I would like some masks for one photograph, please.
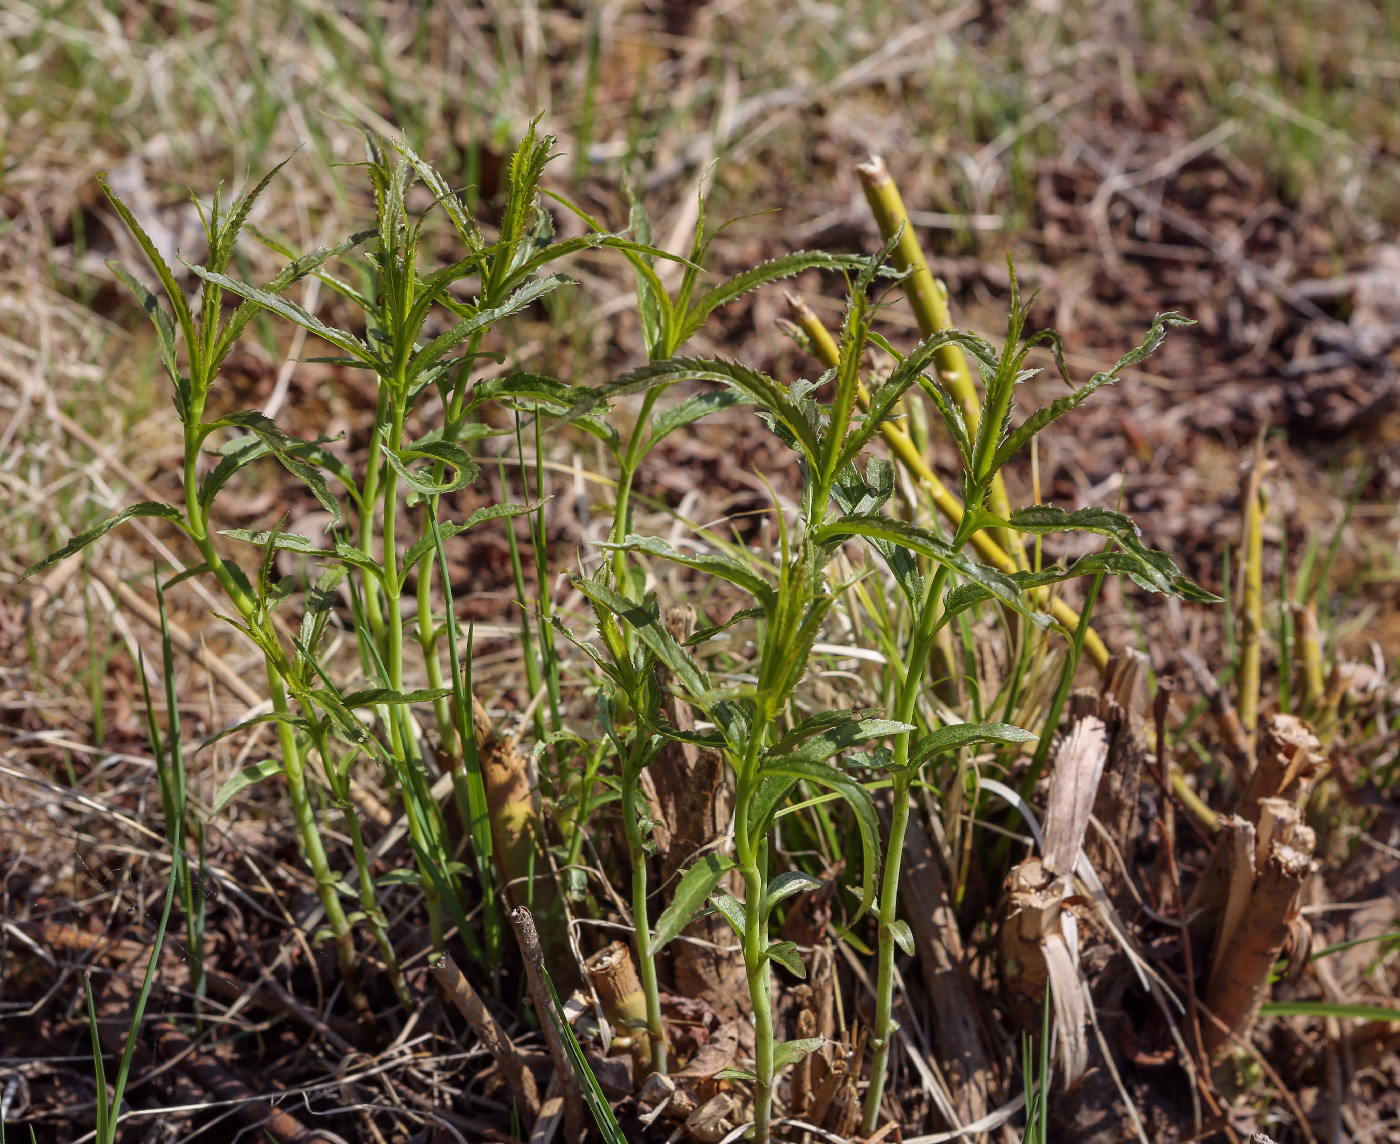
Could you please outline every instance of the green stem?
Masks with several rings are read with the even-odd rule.
[[[391,466],[386,466],[383,473],[382,512],[383,559],[382,566],[387,609],[388,652],[386,665],[389,685],[395,691],[403,690],[404,640],[402,610],[400,606],[402,583],[397,551],[397,496],[398,474]],[[430,935],[434,951],[440,951],[445,947],[441,896],[435,880],[425,872],[420,881],[429,918]],[[395,710],[390,716],[391,746],[395,758],[406,770],[413,766],[405,713]],[[389,429],[386,442],[388,448],[397,450],[401,445],[404,422],[403,402],[396,398],[392,401]],[[411,832],[424,853],[432,853],[420,813],[407,815]],[[405,774],[403,784],[405,800],[414,798],[412,776]]]
[[[767,955],[767,924],[762,906],[767,893],[761,854],[754,854],[748,863],[740,864],[745,886],[745,929],[743,944],[746,975],[753,1011],[755,1043],[754,1140],[756,1144],[765,1144],[769,1141],[774,1077],[774,1031],[771,1004],[771,970]]]
[[[369,1005],[358,980],[353,935],[336,888],[338,880],[331,871],[306,785],[303,759],[289,715],[284,677],[290,666],[280,651],[278,639],[267,620],[259,616],[258,606],[220,557],[208,533],[207,516],[199,503],[196,465],[203,436],[197,424],[185,428],[185,474],[186,514],[191,536],[224,591],[245,621],[260,626],[272,711],[280,716],[277,729],[282,756],[282,765],[305,857],[314,877],[337,950],[338,960],[352,1004],[363,1014],[369,1013]]]
[[[273,712],[284,717],[276,722],[283,759],[283,769],[295,818],[301,837],[306,861],[312,872],[336,947],[338,960],[348,993],[355,1008],[364,1015],[370,1013],[369,1005],[358,980],[353,936],[337,890],[338,879],[331,870],[321,838],[307,787],[303,760],[293,727],[285,719],[289,714],[284,681],[277,669],[269,661],[266,670]]]
[[[665,387],[658,386],[647,391],[619,467],[613,526],[609,540],[613,543],[620,543],[627,534],[633,478],[643,456],[643,445],[650,435],[650,417],[656,401]],[[614,573],[616,590],[626,596],[627,553],[619,548],[614,554]]]
[[[656,973],[655,960],[651,952],[651,936],[647,895],[647,852],[643,844],[637,811],[637,787],[640,768],[630,760],[622,780],[621,805],[631,864],[632,902],[640,978],[646,1002],[652,1071],[665,1074],[667,1070],[667,1054]],[[636,739],[638,746],[644,748],[646,740],[643,732],[639,727]],[[641,752],[634,747],[634,758]]]
[[[862,1134],[870,1136],[876,1129],[887,1076],[890,1041],[895,1028],[892,1020],[895,940],[892,927],[898,919],[899,877],[909,814],[909,788],[913,777],[906,769],[913,732],[906,732],[896,739],[892,773],[892,816],[877,914],[878,937],[876,1013],[871,1042],[873,1052],[870,1079],[863,1111]],[[941,564],[929,582],[919,610],[893,718],[906,723],[912,719],[931,650],[939,628],[943,588],[950,574],[946,564]],[[960,549],[967,538],[960,531],[953,544]]]

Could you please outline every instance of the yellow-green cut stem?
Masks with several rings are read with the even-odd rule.
[[[938,331],[953,328],[945,287],[932,275],[924,252],[911,224],[900,193],[882,158],[874,156],[855,168],[883,239],[888,242],[898,231],[900,236],[893,253],[894,264],[899,271],[911,271],[902,283],[922,336],[926,338]],[[937,350],[934,358],[939,376],[962,407],[970,433],[975,432],[981,415],[978,393],[962,349],[951,343]],[[991,510],[1004,519],[1010,512],[1004,481],[998,472],[994,477],[989,499]],[[1018,568],[1024,567],[1024,555],[1014,537],[1002,537],[1003,548],[1008,548]]]

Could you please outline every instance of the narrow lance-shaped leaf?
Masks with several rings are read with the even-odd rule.
[[[765,754],[765,759],[777,759],[785,762],[822,763],[844,749],[872,740],[900,734],[914,729],[913,725],[900,721],[877,718],[869,718],[832,727],[815,734],[794,746],[779,745]]]
[[[693,659],[666,630],[657,617],[641,605],[622,596],[608,586],[586,578],[574,577],[573,584],[583,595],[628,623],[637,633],[639,639],[674,675],[691,697],[700,697],[708,691],[708,680],[706,675]]]
[[[157,502],[140,502],[126,508],[93,528],[72,538],[68,543],[30,567],[21,575],[22,581],[81,551],[121,524],[136,517],[155,517],[165,519],[184,526],[184,516],[179,510],[169,505]]]
[[[459,490],[474,482],[480,473],[480,468],[467,452],[457,445],[442,441],[417,442],[398,450],[391,449],[386,442],[381,447],[388,464],[412,490],[426,496],[436,496]],[[456,475],[442,480],[435,480],[430,469],[417,471],[408,468],[409,461],[424,459],[456,468]]]
[[[813,1052],[820,1050],[826,1043],[825,1037],[815,1037],[778,1042],[773,1045],[773,1066],[775,1071],[798,1062]]]
[[[321,504],[332,516],[337,523],[341,517],[340,506],[331,493],[324,476],[317,468],[295,454],[293,450],[299,447],[310,447],[308,443],[288,435],[262,412],[255,410],[235,411],[200,427],[204,436],[216,429],[226,427],[237,427],[246,429],[256,436],[287,470],[308,486]]]
[[[176,319],[184,337],[187,347],[193,348],[196,344],[193,317],[183,291],[176,282],[168,265],[156,246],[124,203],[111,189],[107,181],[105,171],[95,176],[104,193],[138,243],[150,264],[155,271],[176,315]]]
[[[378,368],[382,365],[367,345],[354,335],[329,326],[297,304],[284,297],[254,287],[196,265],[185,262],[186,266],[199,277],[232,293],[256,303],[316,335],[367,365]]]
[[[623,549],[632,552],[641,552],[712,575],[741,587],[767,608],[771,606],[775,598],[773,589],[761,575],[735,558],[717,553],[687,553],[678,551],[660,537],[645,537],[629,533],[620,544],[603,543],[602,547]]]
[[[550,275],[535,280],[518,290],[499,306],[481,310],[460,322],[432,341],[414,356],[408,372],[408,380],[411,384],[415,377],[449,351],[472,335],[525,308],[540,297],[562,285],[570,283],[570,279],[561,275]]]
[[[1167,326],[1191,326],[1195,322],[1172,312],[1157,315],[1142,343],[1118,361],[1112,369],[1094,374],[1087,383],[1070,395],[1060,398],[1029,416],[1021,426],[1009,434],[997,449],[990,462],[989,471],[997,472],[1030,441],[1042,429],[1078,406],[1099,388],[1117,380],[1119,372],[1142,361],[1158,348],[1166,336]]]
[[[500,503],[479,508],[464,521],[443,523],[438,526],[443,540],[450,539],[482,523],[494,519],[527,515],[539,508],[539,504],[527,505]],[[417,540],[407,551],[404,558],[404,568],[412,566],[433,551],[435,544],[434,536],[429,532]]]
[[[211,813],[218,814],[241,792],[251,786],[281,771],[281,762],[276,759],[268,759],[238,771],[223,784],[217,793],[212,806]]]
[[[969,746],[983,744],[1002,744],[1013,745],[1036,740],[1037,736],[1019,727],[1002,723],[983,723],[979,724],[956,724],[938,728],[919,740],[910,752],[909,767],[916,768],[935,756]]]
[[[727,304],[764,285],[799,274],[809,269],[822,269],[861,272],[872,262],[864,255],[838,255],[817,251],[798,251],[762,263],[713,287],[698,299],[688,313],[681,328],[678,346],[694,334],[716,308]]]
[[[656,954],[676,937],[703,907],[721,878],[735,866],[732,859],[714,854],[706,856],[689,868],[680,880],[670,904],[658,920],[652,938],[651,951]]]

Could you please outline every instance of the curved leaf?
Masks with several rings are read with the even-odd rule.
[[[725,856],[710,854],[691,866],[681,878],[670,904],[658,919],[652,938],[651,953],[657,953],[676,937],[704,906],[718,882],[735,865],[732,859]]]
[[[873,739],[900,734],[914,729],[913,725],[899,721],[880,718],[866,718],[836,725],[813,734],[796,745],[790,745],[787,739],[765,753],[765,768],[768,759],[787,762],[821,763],[847,748]]]
[[[235,427],[247,429],[261,441],[269,452],[290,472],[308,486],[321,504],[337,522],[341,519],[340,508],[320,470],[295,454],[294,450],[301,448],[312,449],[311,444],[288,435],[271,419],[258,410],[243,410],[233,412],[201,426],[201,432],[206,436],[218,428]]]
[[[474,482],[480,473],[480,468],[467,452],[459,446],[441,440],[421,442],[396,450],[391,449],[386,442],[380,445],[390,466],[411,489],[426,496],[435,496],[459,490]],[[457,470],[457,476],[441,481],[435,481],[430,473],[408,469],[408,461],[426,459],[453,467]]]
[[[788,871],[772,879],[769,883],[764,905],[764,917],[768,916],[774,907],[782,901],[801,893],[820,889],[822,884],[819,880],[801,871]]]
[[[279,532],[274,537],[272,533],[242,529],[221,530],[221,535],[263,547],[271,540],[274,549],[342,561],[381,579],[384,571],[360,550],[344,542],[336,542],[333,548],[327,549],[318,547],[307,538],[298,534]]]
[[[281,762],[276,759],[268,759],[251,766],[239,770],[224,783],[217,793],[211,808],[211,814],[219,814],[235,796],[245,789],[268,777],[281,772]]]
[[[24,571],[20,578],[22,580],[41,572],[85,548],[121,524],[136,517],[155,517],[165,519],[184,527],[185,516],[173,506],[157,502],[140,502],[126,508],[91,529],[72,538],[61,548],[51,553]]]
[[[698,330],[713,310],[771,282],[794,276],[808,269],[828,269],[861,272],[869,266],[871,259],[862,255],[838,255],[817,251],[798,251],[765,262],[732,277],[710,289],[697,300],[686,316],[676,345],[680,345]]]
[[[760,602],[766,609],[771,609],[776,597],[773,589],[759,573],[735,558],[717,553],[692,554],[679,552],[660,537],[645,537],[630,533],[618,544],[603,542],[600,547],[624,549],[631,552],[641,552],[712,575],[741,587]]]
[[[1015,509],[1004,524],[1019,531],[1035,534],[1081,531],[1109,536],[1128,554],[1135,558],[1135,564],[1120,568],[1142,586],[1156,592],[1181,596],[1198,602],[1219,603],[1221,599],[1186,580],[1168,553],[1147,547],[1142,541],[1140,530],[1128,516],[1104,508],[1092,507],[1070,512],[1054,506],[1042,505]],[[1091,567],[1084,565],[1075,575],[1085,575]],[[1105,571],[1115,570],[1103,565]]]
[[[935,756],[968,746],[987,743],[1018,744],[1035,740],[1039,737],[1014,725],[999,723],[972,724],[963,723],[941,727],[921,738],[912,748],[909,758],[909,767],[916,768]]]
[[[997,472],[1041,430],[1078,406],[1099,388],[1117,380],[1119,372],[1143,360],[1158,348],[1166,336],[1168,326],[1190,326],[1195,322],[1172,311],[1156,315],[1142,343],[1135,349],[1122,357],[1110,370],[1094,374],[1087,383],[1072,393],[1031,414],[1020,427],[1007,435],[990,460],[987,472]]]
[[[499,306],[480,310],[455,325],[429,343],[413,357],[407,376],[409,383],[453,348],[475,333],[525,308],[545,294],[564,284],[568,284],[572,281],[563,275],[548,275],[535,280],[520,288]]]
[[[773,1067],[775,1071],[788,1065],[799,1062],[811,1053],[820,1050],[826,1043],[826,1037],[814,1037],[774,1043],[773,1049]]]

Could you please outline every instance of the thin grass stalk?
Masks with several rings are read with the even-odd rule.
[[[508,522],[505,530],[516,601],[521,613],[520,624],[523,663],[528,691],[532,699],[540,691],[541,680],[529,612],[523,566],[513,523]],[[545,738],[544,717],[539,705],[535,705],[533,717],[537,739]],[[503,455],[498,455],[498,470],[503,494],[506,487]],[[522,461],[521,470],[523,482],[524,473]],[[516,422],[518,440],[518,412]]]
[[[1263,612],[1263,518],[1267,510],[1267,498],[1256,473],[1252,472],[1249,479],[1244,521],[1244,549],[1241,573],[1243,584],[1242,606],[1240,617],[1240,641],[1237,677],[1238,698],[1237,709],[1249,744],[1253,746],[1257,733],[1261,684]]]

